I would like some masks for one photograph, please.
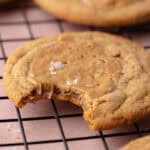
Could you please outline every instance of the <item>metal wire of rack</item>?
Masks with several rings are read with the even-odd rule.
[[[24,146],[24,150],[30,150],[29,145],[43,144],[50,143],[62,143],[64,144],[64,148],[65,150],[69,150],[68,142],[73,141],[89,140],[96,139],[101,139],[105,150],[107,150],[111,149],[108,145],[107,138],[112,137],[124,136],[135,135],[141,136],[144,134],[150,134],[150,128],[145,130],[141,130],[137,122],[133,124],[135,131],[124,132],[114,133],[104,133],[103,131],[99,131],[97,135],[90,136],[80,137],[67,138],[65,135],[61,120],[63,118],[72,118],[82,116],[82,113],[70,114],[61,115],[59,114],[54,99],[49,102],[52,107],[54,113],[55,114],[51,116],[33,117],[28,117],[24,118],[22,117],[19,108],[14,108],[16,109],[17,117],[16,119],[0,119],[0,123],[18,122],[20,127],[23,140],[23,142],[9,143],[0,143],[0,149],[4,147],[19,146]],[[55,119],[58,125],[60,133],[61,133],[61,138],[57,139],[50,140],[28,141],[26,135],[26,133],[24,127],[23,122],[38,120],[49,120],[51,119]],[[34,10],[36,6],[34,4],[26,2],[21,2],[16,5],[16,8],[20,10],[24,18],[24,21],[20,22],[9,22],[1,23],[0,21],[0,26],[3,25],[8,26],[22,24],[26,25],[27,28],[29,33],[29,38],[7,39],[2,39],[1,34],[0,36],[0,45],[2,56],[1,58],[0,56],[0,60],[6,61],[7,59],[6,53],[5,50],[3,43],[6,42],[12,42],[28,40],[32,40],[35,38],[31,28],[31,24],[38,24],[44,22],[54,22],[58,24],[60,32],[64,32],[64,29],[62,25],[62,21],[58,19],[44,20],[33,21],[29,21],[25,11],[27,8],[32,7]],[[88,27],[89,30],[101,30],[110,32],[121,35],[124,35],[132,40],[131,32],[149,32],[150,30],[150,25],[148,24],[143,26],[131,28],[116,28],[110,29],[100,28]],[[6,96],[0,96],[0,101],[6,100],[9,98]],[[150,38],[149,40],[149,45],[145,46],[145,49],[150,49]],[[2,80],[3,78],[1,75],[0,79]]]

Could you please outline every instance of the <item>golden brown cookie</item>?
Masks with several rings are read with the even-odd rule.
[[[36,3],[44,9],[49,12],[57,16],[62,19],[79,24],[85,25],[106,26],[122,26],[133,25],[139,23],[149,22],[150,20],[150,0],[35,0]]]
[[[147,137],[143,137],[136,140],[132,141],[124,147],[121,149],[119,150],[150,150],[150,136],[145,136]]]
[[[21,107],[27,103],[36,101],[40,99],[50,99],[50,98],[69,101],[74,103],[83,109],[85,119],[89,124],[92,129],[96,130],[107,129],[131,123],[149,114],[150,114],[150,68],[149,70],[150,62],[150,53],[134,43],[123,38],[100,32],[81,32],[77,33],[65,33],[58,36],[48,37],[33,41],[23,47],[18,49],[9,57],[5,67],[4,76],[4,86],[9,98],[15,102],[16,106]]]

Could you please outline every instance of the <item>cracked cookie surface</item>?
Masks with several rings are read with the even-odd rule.
[[[141,138],[140,138],[132,141],[124,147],[119,150],[150,150],[150,136],[146,136]]]
[[[58,36],[48,37],[33,41],[23,47],[18,49],[9,57],[4,69],[4,86],[9,98],[15,102],[16,106],[21,107],[30,102],[34,102],[40,99],[48,99],[52,98],[56,99],[69,101],[81,107],[82,107],[85,119],[89,124],[92,129],[96,130],[107,129],[131,123],[149,114],[150,114],[150,72],[149,68],[150,64],[150,53],[134,43],[123,38],[100,32],[81,32],[77,33],[65,33]]]
[[[150,20],[150,8],[149,10],[150,4],[150,0],[34,0],[37,4],[47,11],[54,14],[55,15],[62,19],[79,24],[87,25],[104,26],[123,26],[132,25],[140,23],[149,22]]]

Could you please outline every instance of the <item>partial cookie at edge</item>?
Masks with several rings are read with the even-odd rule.
[[[79,1],[73,0],[35,0],[36,3],[41,7],[48,12],[53,14],[60,18],[68,21],[71,22],[83,25],[91,25],[108,27],[109,26],[127,26],[132,25],[149,22],[150,20],[150,10],[149,8],[150,4],[150,0],[144,0],[146,1],[140,0],[136,0],[132,1],[130,0],[106,0],[108,1],[100,0],[102,1],[96,0],[77,0]]]
[[[122,148],[119,150],[150,150],[150,136],[146,136],[141,138],[140,138],[132,141]]]

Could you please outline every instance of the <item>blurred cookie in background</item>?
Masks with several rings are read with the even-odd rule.
[[[48,12],[51,13],[60,18],[77,24],[86,25],[101,26],[105,27],[120,26],[126,26],[138,24],[145,23],[150,21],[150,0],[34,0],[38,5]]]

